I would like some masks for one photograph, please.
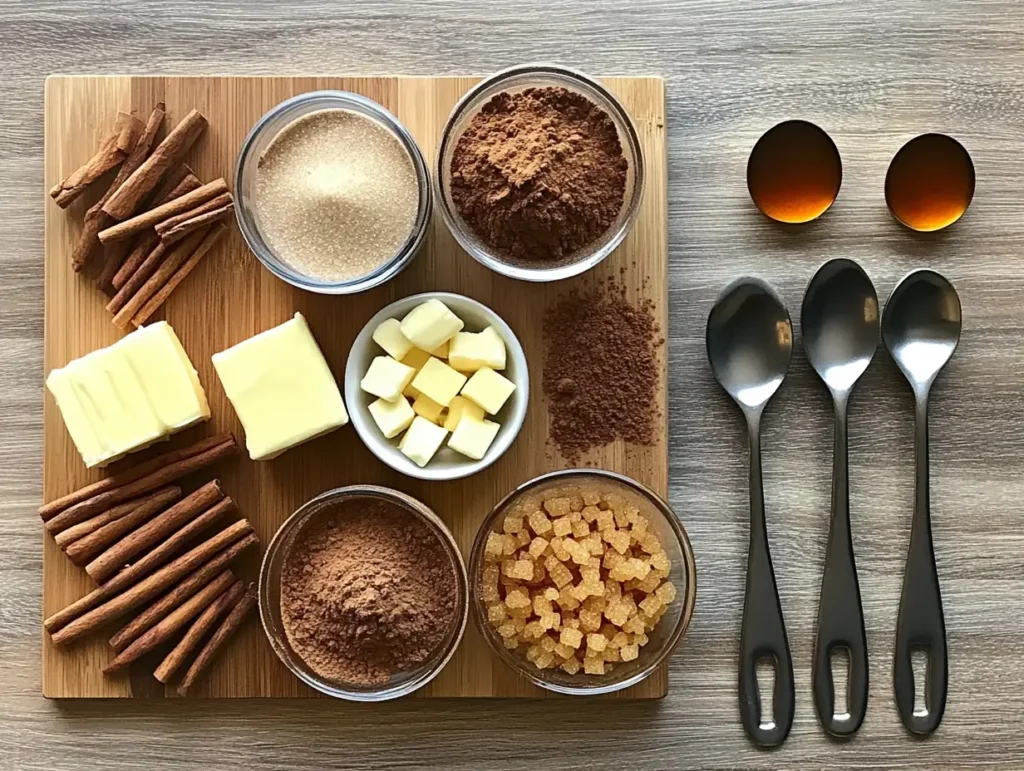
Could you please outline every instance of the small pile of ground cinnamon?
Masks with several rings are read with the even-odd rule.
[[[551,440],[565,459],[574,463],[590,449],[620,440],[641,445],[655,443],[657,422],[662,416],[656,399],[660,372],[659,349],[665,341],[653,316],[653,305],[649,299],[634,305],[628,300],[624,286],[603,279],[593,286],[574,290],[561,297],[546,310],[543,324],[545,352],[542,386],[548,402]]]
[[[451,162],[451,196],[461,217],[487,245],[517,261],[555,263],[567,260],[609,230],[623,206],[628,167],[615,125],[607,113],[582,95],[561,87],[544,87],[496,94],[475,115],[457,142]]]
[[[300,533],[287,556],[281,579],[281,605],[283,625],[292,649],[314,672],[329,680],[365,685],[383,684],[393,675],[410,670],[428,659],[442,642],[456,615],[457,574],[439,538],[411,513],[392,503],[372,498],[348,499]]]

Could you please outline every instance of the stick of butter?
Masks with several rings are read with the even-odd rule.
[[[491,326],[478,333],[458,332],[451,342],[448,358],[451,367],[463,372],[474,372],[485,366],[495,370],[504,370],[506,365],[506,350],[504,342],[495,328]]]
[[[210,417],[209,405],[197,374],[174,331],[167,322],[161,321],[138,329],[109,347],[95,351],[50,372],[45,384],[54,397],[70,435],[88,467],[103,466],[131,452],[141,449]]]
[[[453,337],[463,328],[464,324],[444,303],[436,299],[431,299],[415,308],[405,316],[400,325],[401,333],[417,347],[429,352],[434,350]]]
[[[244,428],[247,448],[253,461],[270,459],[299,444],[332,431],[348,422],[348,415],[335,379],[303,316],[298,312],[291,320],[246,340],[211,357],[224,389]]]

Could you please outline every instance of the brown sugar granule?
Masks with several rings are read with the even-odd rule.
[[[487,245],[515,260],[531,263],[565,261],[604,234],[611,226],[621,210],[625,193],[628,167],[615,125],[607,113],[581,94],[559,87],[543,87],[496,94],[482,107],[459,138],[451,162],[451,196],[460,216]]]
[[[648,299],[637,305],[629,303],[623,285],[601,281],[596,286],[570,291],[547,309],[544,319],[545,354],[542,384],[549,406],[551,439],[564,458],[574,463],[590,449],[621,439],[634,444],[649,445],[654,444],[656,423],[662,417],[656,401],[660,370],[659,349],[664,341],[653,315],[652,303]]]
[[[411,513],[391,503],[370,498],[348,500],[298,535],[287,558],[281,577],[281,610],[286,636],[295,653],[316,673],[329,680],[366,685],[384,684],[393,675],[413,668],[427,660],[442,642],[456,615],[456,572],[439,538]]]

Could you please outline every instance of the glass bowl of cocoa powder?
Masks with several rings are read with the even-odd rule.
[[[644,159],[638,132],[623,104],[598,81],[578,71],[550,64],[531,64],[510,68],[485,79],[468,91],[453,109],[443,130],[434,173],[435,193],[443,219],[461,247],[478,261],[497,272],[513,278],[537,282],[555,281],[585,272],[605,259],[626,238],[637,217],[644,192]]]
[[[662,498],[643,485],[623,475],[596,469],[570,469],[548,473],[522,484],[500,501],[481,525],[470,557],[470,584],[475,623],[495,654],[522,677],[543,689],[569,695],[598,695],[623,690],[653,676],[679,646],[692,619],[696,598],[696,571],[692,547],[680,520]]]
[[[379,702],[406,696],[433,680],[451,659],[464,633],[468,615],[468,575],[455,540],[441,519],[423,503],[396,490],[361,484],[328,491],[305,503],[280,527],[267,548],[261,568],[258,599],[263,628],[276,655],[301,682],[329,696],[357,702]]]

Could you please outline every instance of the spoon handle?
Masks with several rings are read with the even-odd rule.
[[[762,747],[770,747],[780,745],[789,734],[794,716],[795,694],[793,667],[767,539],[761,468],[759,427],[757,417],[750,419],[750,491],[751,519],[745,596],[740,645],[739,700],[742,723],[747,734],[754,743]],[[763,720],[757,674],[758,661],[769,660],[774,664],[775,679],[771,718]]]
[[[835,418],[831,520],[819,603],[818,624],[813,657],[813,686],[816,709],[822,726],[831,736],[848,737],[857,732],[865,717],[868,693],[867,647],[861,598],[852,544],[849,511],[848,467],[846,406],[844,401],[837,401]],[[849,657],[849,670],[846,710],[840,715],[836,715],[835,692],[831,663],[832,656],[837,649],[845,649]]]
[[[897,706],[903,723],[910,732],[919,735],[929,735],[939,726],[944,713],[948,684],[948,667],[944,617],[933,547],[930,521],[927,393],[917,399],[915,435],[916,479],[915,507],[897,626],[894,659],[894,687]],[[916,651],[924,651],[927,655],[926,680],[924,686],[924,705],[915,710],[915,685],[911,654]]]

